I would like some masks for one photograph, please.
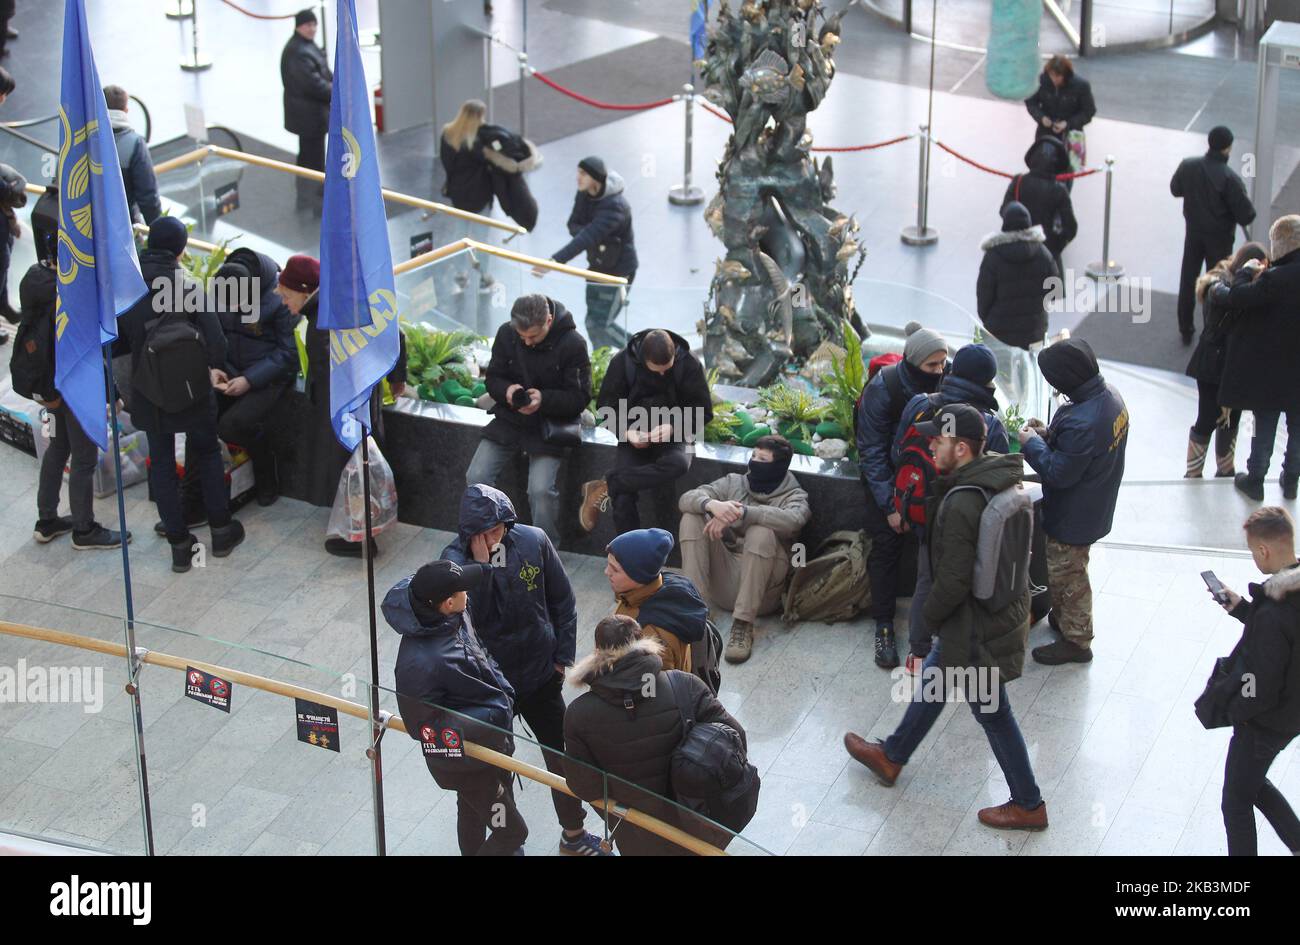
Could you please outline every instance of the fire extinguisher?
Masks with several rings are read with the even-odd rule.
[[[376,130],[381,133],[384,131],[382,86],[377,84],[373,92],[374,98],[375,122]]]

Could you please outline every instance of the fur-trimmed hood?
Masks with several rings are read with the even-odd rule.
[[[1259,586],[1270,599],[1281,602],[1288,595],[1300,592],[1300,566],[1294,566],[1274,574]]]
[[[1270,228],[1270,259],[1275,263],[1288,256],[1300,249],[1300,215],[1292,214],[1278,218]]]
[[[1041,225],[1034,225],[1026,229],[990,233],[983,240],[980,247],[982,251],[986,252],[998,246],[1020,243],[1045,243],[1046,237]]]
[[[591,686],[599,680],[602,688],[617,689],[628,688],[639,691],[644,685],[644,672],[657,672],[662,666],[663,644],[656,638],[641,638],[626,646],[607,650],[596,649],[572,666],[567,673],[568,683],[576,687]],[[648,669],[652,661],[654,665],[654,670]]]

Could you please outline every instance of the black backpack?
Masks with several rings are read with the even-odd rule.
[[[42,308],[29,310],[16,331],[10,365],[13,391],[28,399],[50,401],[56,396],[55,381],[55,333],[53,312]]]
[[[756,811],[761,783],[757,770],[747,759],[743,741],[737,731],[720,722],[696,723],[694,708],[673,683],[674,670],[663,674],[670,696],[682,717],[685,734],[671,757],[670,784],[674,800],[679,804],[735,832],[741,831],[752,819]]]
[[[705,632],[702,639],[690,645],[692,673],[701,679],[712,693],[716,696],[720,690],[721,675],[720,670],[724,646],[720,631],[711,619],[706,618]]]
[[[134,388],[147,400],[166,413],[179,413],[209,395],[211,388],[207,346],[202,332],[188,315],[181,313],[167,313],[147,323],[144,344],[132,381]]]

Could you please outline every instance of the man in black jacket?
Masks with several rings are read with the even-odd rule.
[[[1250,585],[1250,603],[1228,588],[1221,605],[1245,625],[1240,641],[1227,662],[1242,674],[1242,689],[1226,706],[1234,730],[1227,756],[1222,797],[1222,810],[1230,856],[1252,856],[1258,854],[1254,808],[1258,808],[1291,852],[1300,856],[1300,820],[1280,791],[1266,777],[1272,763],[1300,731],[1300,579],[1300,567],[1295,552],[1294,522],[1281,507],[1262,507],[1249,516],[1244,525],[1247,542],[1258,570],[1270,576],[1264,583]]]
[[[314,43],[317,30],[317,19],[313,10],[305,9],[295,14],[295,31],[283,49],[280,66],[283,88],[284,128],[299,137],[299,149],[296,163],[300,166],[321,171],[325,169],[326,148],[325,140],[329,125],[329,116],[332,88],[332,75],[323,50]]]
[[[586,342],[578,332],[572,316],[563,305],[539,293],[520,297],[512,307],[510,321],[498,328],[485,378],[486,389],[494,401],[493,418],[485,430],[466,473],[466,483],[494,485],[504,467],[520,450],[529,458],[528,492],[533,524],[542,529],[556,546],[560,543],[558,475],[567,447],[565,437],[572,432],[591,397],[591,370]]]
[[[627,278],[628,286],[588,283],[586,290],[587,315],[586,324],[588,338],[593,348],[604,346],[620,348],[627,344],[628,334],[616,321],[637,270],[638,261],[635,247],[630,204],[623,195],[624,180],[616,171],[608,170],[601,158],[592,156],[579,161],[577,176],[578,189],[567,226],[572,239],[551,257],[557,262],[565,263],[581,253],[586,252],[589,270]],[[546,269],[534,269],[534,275],[545,275]]]
[[[124,88],[110,84],[103,89],[113,133],[129,211],[134,217],[149,225],[161,215],[161,203],[149,148],[143,137],[133,127],[128,116],[129,97]]]
[[[1017,175],[1012,179],[1004,195],[1002,211],[1012,202],[1020,202],[1028,210],[1031,224],[1041,226],[1045,236],[1045,244],[1052,255],[1059,273],[1064,277],[1065,271],[1061,259],[1064,248],[1076,237],[1078,226],[1073,210],[1069,190],[1055,175],[1069,170],[1068,155],[1065,145],[1057,138],[1049,136],[1039,138],[1026,152],[1025,161],[1030,173]]]
[[[1186,158],[1180,163],[1169,184],[1172,195],[1183,200],[1183,213],[1186,225],[1177,308],[1179,329],[1184,344],[1190,344],[1194,335],[1195,283],[1203,265],[1208,270],[1232,254],[1235,227],[1249,225],[1257,215],[1242,180],[1228,163],[1234,136],[1228,127],[1216,126],[1208,134],[1209,149],[1203,156]]]
[[[690,467],[687,445],[701,436],[712,415],[711,393],[703,370],[684,338],[663,329],[648,329],[637,334],[610,361],[597,398],[598,423],[619,438],[615,467],[602,479],[585,482],[579,516],[582,530],[590,532],[612,500],[615,528],[621,533],[641,528],[637,502],[640,492],[677,481]]]
[[[1025,349],[1042,344],[1048,327],[1048,305],[1051,294],[1051,280],[1060,275],[1052,255],[1046,247],[1042,226],[1032,224],[1030,214],[1023,204],[1014,201],[1003,207],[1001,231],[987,235],[980,247],[984,252],[977,281],[977,312],[984,327],[1004,344]]]
[[[1300,361],[1300,214],[1291,214],[1277,219],[1270,229],[1270,264],[1263,269],[1253,260],[1242,267],[1230,288],[1222,283],[1209,290],[1214,303],[1239,313],[1229,334],[1219,398],[1220,405],[1252,411],[1253,435],[1246,473],[1238,473],[1234,481],[1237,489],[1257,502],[1264,499],[1264,482],[1270,463],[1280,416],[1285,413],[1287,421],[1287,442],[1280,480],[1284,499],[1295,499],[1300,478],[1300,381],[1295,368]]]

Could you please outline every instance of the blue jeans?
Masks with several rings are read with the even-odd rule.
[[[982,701],[979,693],[967,692],[966,696],[973,715],[982,727],[1011,791],[1011,801],[1026,809],[1036,809],[1042,802],[1042,796],[1034,777],[1025,743],[1008,701],[1004,685],[999,682],[996,710],[986,711],[989,703]],[[918,678],[917,697],[909,704],[903,719],[894,733],[884,742],[884,754],[895,763],[905,765],[939,717],[944,707],[947,693],[942,682],[937,687],[943,698],[922,699],[921,694],[936,687],[926,684],[931,672],[941,672],[940,646],[937,640],[924,662],[922,675]]]
[[[548,454],[528,454],[528,496],[534,525],[542,529],[557,547],[560,541],[559,524],[560,495],[558,481],[562,457]],[[517,447],[503,445],[487,439],[481,439],[465,475],[467,484],[481,483],[494,486],[503,468],[519,451]]]
[[[923,609],[932,587],[932,580],[929,549],[924,539],[924,533],[919,532],[919,548],[916,583],[909,610],[909,647],[912,654],[921,658],[927,657],[932,647],[932,634],[923,617]]]
[[[1247,464],[1248,474],[1253,478],[1261,480],[1266,476],[1275,444],[1277,428],[1281,411],[1253,411],[1254,432]],[[1286,415],[1287,425],[1287,442],[1282,467],[1282,479],[1294,479],[1300,476],[1300,412],[1287,411]]]

